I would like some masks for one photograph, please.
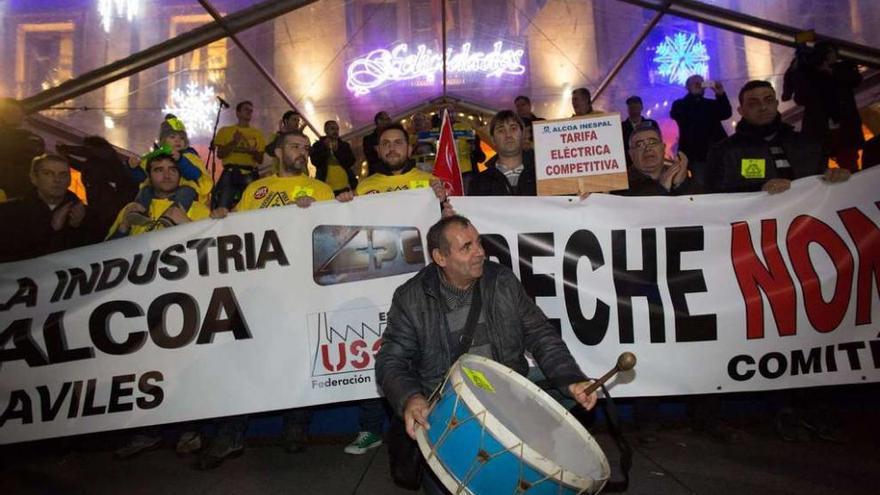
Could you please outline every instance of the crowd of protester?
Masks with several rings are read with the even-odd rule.
[[[6,100],[0,121],[0,145],[8,158],[0,172],[0,219],[7,240],[0,247],[0,262],[22,260],[110,239],[132,236],[212,217],[221,219],[237,211],[291,205],[306,208],[316,201],[352,201],[359,195],[425,187],[432,187],[444,212],[453,211],[443,186],[431,173],[439,121],[421,112],[413,116],[409,128],[392,121],[387,111],[376,113],[375,130],[363,138],[363,151],[368,173],[359,179],[356,165],[359,160],[333,120],[323,123],[324,136],[312,144],[303,131],[305,120],[295,111],[286,112],[269,138],[251,124],[255,109],[249,100],[236,105],[236,124],[219,129],[214,143],[224,168],[215,185],[200,155],[191,147],[183,122],[171,114],[160,122],[155,149],[140,159],[124,160],[105,139],[92,135],[76,146],[60,145],[48,153],[40,137],[21,128],[22,114],[15,101]],[[781,120],[775,88],[766,81],[749,81],[738,90],[736,110],[741,118],[729,137],[722,124],[734,111],[723,84],[694,75],[686,81],[686,94],[672,104],[670,115],[680,131],[676,155],[669,156],[658,122],[642,116],[643,100],[638,95],[627,98],[622,128],[627,157],[629,189],[614,193],[624,196],[663,196],[762,191],[776,195],[789,189],[792,180],[819,174],[829,183],[844,181],[857,171],[858,150],[864,148],[862,168],[880,163],[877,138],[865,143],[852,92],[861,79],[853,64],[839,60],[833,45],[820,44],[786,75],[786,95],[805,107],[801,132]],[[523,95],[492,117],[487,129],[496,154],[487,161],[478,134],[470,122],[452,122],[467,196],[536,196],[536,181],[531,126],[542,118],[534,115],[529,97]],[[225,459],[241,453],[247,417],[220,420],[214,440],[202,452],[200,467],[215,468]],[[379,445],[386,412],[381,399],[361,403],[361,431],[345,452],[360,454]],[[285,451],[301,452],[310,415],[308,409],[287,412],[284,423]],[[152,428],[135,436],[116,453],[122,459],[159,445],[160,431]],[[586,88],[577,88],[571,98],[573,116],[599,115]],[[188,424],[177,445],[180,454],[200,450],[203,442],[198,429]],[[694,402],[692,413],[702,421],[716,417],[714,398]],[[69,191],[72,168],[82,173],[88,204]],[[636,403],[636,418],[648,425],[654,402]],[[708,428],[720,438],[730,438],[716,423]],[[781,434],[791,439],[791,424],[779,424]],[[747,160],[761,165],[747,170],[742,164]],[[835,158],[840,167],[828,168],[829,157]],[[317,172],[309,176],[309,160]]]

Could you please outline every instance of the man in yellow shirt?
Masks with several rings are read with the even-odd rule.
[[[275,149],[276,156],[279,160],[279,169],[277,175],[263,178],[251,183],[245,190],[237,207],[237,211],[250,210],[295,204],[301,207],[307,207],[316,201],[330,200],[334,198],[333,190],[325,183],[308,176],[307,166],[310,147],[310,140],[300,131],[290,131],[279,135],[279,145]]]
[[[250,101],[242,101],[236,107],[237,125],[224,127],[219,130],[214,141],[217,151],[217,155],[223,162],[223,172],[215,187],[213,203],[214,208],[223,207],[231,210],[239,200],[242,192],[246,186],[258,178],[258,166],[262,164],[265,146],[265,139],[261,131],[250,125],[253,115],[254,107]]]
[[[168,225],[177,225],[208,218],[210,214],[209,208],[198,202],[193,202],[188,210],[184,211],[173,202],[171,198],[180,186],[181,177],[176,160],[169,154],[156,153],[149,157],[145,165],[150,185],[153,189],[153,198],[147,208],[137,202],[128,203],[119,213],[109,232],[108,238],[112,239],[141,234],[147,232],[160,229]],[[139,225],[134,225],[132,212],[139,212],[149,217],[150,221]]]
[[[379,136],[379,142],[377,149],[379,157],[384,166],[377,172],[362,180],[356,188],[357,195],[380,193],[419,188],[432,186],[432,181],[440,182],[431,174],[415,167],[415,163],[410,160],[411,148],[407,131],[400,124],[392,124],[383,130]]]
[[[243,192],[241,200],[236,207],[236,211],[241,211],[277,207],[295,204],[299,207],[306,208],[316,201],[325,201],[335,198],[332,189],[326,184],[308,176],[307,168],[310,145],[309,138],[297,129],[279,133],[274,152],[279,161],[279,168],[276,176],[266,177],[252,182]],[[220,465],[224,460],[237,455],[244,451],[243,436],[247,426],[248,416],[242,415],[224,419],[218,427],[217,437],[199,459],[199,468],[204,469],[212,469]],[[286,411],[283,416],[284,450],[288,453],[297,453],[303,451],[306,438],[306,431],[311,418],[311,411],[307,408],[299,408]],[[218,208],[214,215],[221,218],[229,212],[223,208]]]

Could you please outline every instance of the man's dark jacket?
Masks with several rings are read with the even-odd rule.
[[[312,162],[316,169],[316,178],[322,182],[326,182],[331,151],[327,137],[320,138],[311,148],[309,155]],[[345,170],[348,177],[349,188],[353,191],[357,185],[357,179],[354,173],[353,167],[355,162],[355,157],[351,147],[348,143],[338,138],[335,156],[341,167]],[[337,194],[344,191],[333,191]]]
[[[101,241],[105,232],[100,231],[87,207],[85,217],[79,227],[73,228],[66,224],[58,231],[53,230],[51,223],[53,211],[37,194],[33,188],[23,199],[0,204],[0,223],[4,240],[0,245],[0,262],[24,260]],[[79,199],[71,192],[67,191],[64,201],[58,208],[67,202],[80,203]]]
[[[631,167],[627,170],[628,174],[628,189],[613,192],[614,195],[627,196],[672,196],[701,194],[705,191],[697,181],[690,177],[686,177],[677,187],[673,186],[670,190],[666,190],[660,183],[649,176],[644,174],[633,167]]]
[[[726,93],[720,95],[716,95],[715,99],[708,99],[701,96],[689,94],[673,103],[669,116],[677,122],[679,130],[679,141],[678,150],[685,153],[693,165],[697,165],[706,159],[709,147],[727,137],[721,122],[731,117],[732,109]]]
[[[388,316],[388,325],[383,334],[383,343],[377,357],[376,372],[377,380],[394,410],[402,417],[406,400],[417,393],[426,397],[440,384],[451,366],[454,349],[450,349],[444,305],[440,291],[440,274],[438,266],[432,263],[396,290]],[[510,269],[487,260],[479,283],[493,360],[505,365],[524,375],[528,372],[528,364],[523,354],[526,349],[534,356],[543,372],[557,388],[586,380],[561,338],[542,312],[529,297]]]
[[[467,196],[536,196],[536,188],[535,156],[533,150],[525,150],[522,155],[524,168],[519,177],[516,187],[512,186],[504,175],[497,167],[498,156],[496,155],[485,163],[486,169],[474,174],[468,186]]]
[[[708,192],[718,193],[725,192],[754,192],[762,190],[763,185],[771,179],[778,178],[779,174],[768,141],[763,137],[771,133],[778,133],[778,141],[783,149],[791,168],[793,179],[822,174],[828,164],[821,148],[821,144],[794,131],[793,126],[783,123],[778,116],[776,121],[768,126],[759,127],[754,126],[743,120],[737,127],[735,134],[714,146],[710,152],[707,163],[709,169],[707,179]],[[743,176],[743,161],[748,159],[764,160],[765,168],[764,178],[747,178]]]

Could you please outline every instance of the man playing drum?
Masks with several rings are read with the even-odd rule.
[[[588,411],[597,401],[595,392],[588,395],[585,391],[589,383],[553,326],[528,295],[519,281],[508,268],[486,259],[477,230],[465,217],[454,215],[442,219],[431,227],[427,235],[428,248],[433,262],[396,290],[388,316],[388,325],[383,334],[383,343],[378,355],[376,368],[377,380],[397,415],[403,418],[408,435],[414,439],[417,427],[428,428],[429,396],[443,380],[453,363],[462,335],[468,334],[465,329],[472,300],[482,300],[481,311],[472,330],[472,341],[467,352],[491,359],[507,366],[525,376],[528,372],[528,363],[523,353],[528,350],[537,361],[544,374],[554,386],[567,392]],[[426,492],[443,492],[426,485]]]

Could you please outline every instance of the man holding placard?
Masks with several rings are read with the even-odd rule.
[[[604,192],[627,188],[626,160],[619,114],[604,114],[594,113],[590,115],[537,123],[534,128],[537,195],[581,194],[600,191]]]

